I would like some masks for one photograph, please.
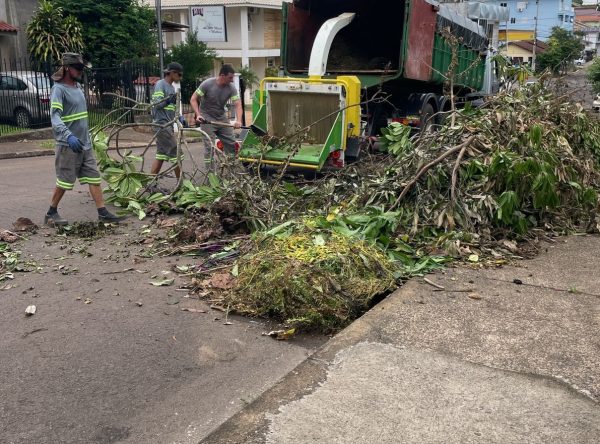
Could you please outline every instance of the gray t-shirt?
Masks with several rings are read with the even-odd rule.
[[[161,79],[156,83],[152,97],[152,104],[154,105],[152,109],[152,115],[154,123],[163,124],[173,120],[175,118],[176,104],[167,104],[165,101],[158,103],[164,99],[175,94],[175,89],[172,84],[163,79]]]
[[[51,121],[54,136],[58,146],[68,146],[67,140],[69,135],[73,135],[82,141],[84,150],[88,150],[92,147],[90,138],[88,122],[88,116],[85,96],[80,86],[76,84],[75,86],[68,86],[62,83],[55,83],[51,91]]]
[[[210,78],[201,83],[196,92],[200,97],[200,112],[205,119],[213,121],[226,121],[225,110],[225,106],[229,100],[235,101],[240,99],[239,95],[233,83],[228,84],[224,86],[219,86],[216,78]]]

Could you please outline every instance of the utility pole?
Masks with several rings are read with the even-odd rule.
[[[535,72],[536,66],[536,58],[537,36],[537,28],[538,24],[539,8],[539,0],[536,0],[536,12],[534,28],[533,42],[532,57],[532,71]]]
[[[155,0],[155,4],[157,17],[158,39],[158,47],[159,45],[158,51],[159,55],[160,75],[161,79],[163,76],[164,65],[163,44],[162,26],[161,7],[161,0]]]

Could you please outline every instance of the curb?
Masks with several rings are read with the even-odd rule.
[[[17,142],[24,139],[31,140],[37,140],[52,139],[53,135],[52,128],[48,127],[49,128],[44,128],[35,130],[19,132],[17,133],[0,136],[0,143],[9,142]]]
[[[264,444],[266,433],[268,429],[268,415],[277,414],[280,406],[301,398],[310,393],[320,384],[326,380],[328,367],[333,363],[337,352],[363,341],[378,341],[377,327],[379,314],[391,310],[412,294],[420,290],[415,281],[409,281],[390,294],[383,300],[324,344],[286,375],[251,402],[216,428],[201,440],[199,444]]]
[[[5,159],[14,159],[34,157],[47,156],[54,156],[55,153],[53,149],[45,150],[28,151],[18,152],[0,153],[0,160]]]
[[[13,159],[33,157],[46,156],[53,156],[55,153],[54,149],[49,149],[45,150],[26,151],[20,152],[8,152],[4,153],[0,152],[0,160],[7,159]],[[147,147],[146,143],[141,145],[130,145],[120,146],[119,149],[139,149]],[[196,143],[201,142],[204,138],[193,138],[186,141],[189,143]],[[108,151],[115,151],[118,149],[115,147],[110,147]],[[154,147],[156,143],[152,143],[149,147]]]

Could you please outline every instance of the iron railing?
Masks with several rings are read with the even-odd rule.
[[[56,68],[35,67],[27,60],[1,60],[0,65],[0,136],[31,130],[50,127],[50,90],[53,83],[50,76]],[[87,100],[90,128],[100,124],[112,122],[124,114],[118,110],[134,105],[129,99],[144,103],[150,103],[155,84],[160,78],[158,63],[129,61],[115,67],[96,67],[86,70],[82,86]],[[149,117],[149,111],[135,111],[126,115],[123,123],[130,123],[138,120],[147,121]],[[184,112],[189,112],[189,97],[183,97]]]
[[[0,135],[8,134],[30,129],[46,127],[50,125],[50,90],[51,86],[50,73],[43,67],[33,67],[28,60],[0,60]]]

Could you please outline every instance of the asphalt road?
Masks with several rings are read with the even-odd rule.
[[[91,242],[57,236],[54,229],[42,228],[27,240],[14,245],[22,251],[22,259],[34,262],[38,272],[15,274],[15,280],[0,281],[0,443],[188,443],[197,442],[288,373],[326,339],[322,337],[279,342],[261,334],[272,326],[243,318],[229,317],[225,324],[224,313],[210,309],[204,302],[186,297],[188,293],[177,288],[186,281],[171,271],[174,264],[194,264],[194,258],[144,258],[139,256],[150,246],[131,243],[143,225],[138,221],[130,221],[115,233]],[[0,228],[10,228],[17,217],[26,217],[41,225],[54,181],[53,156],[0,161]],[[71,220],[94,220],[95,210],[86,188],[76,185],[75,190],[66,195],[60,207],[61,214]],[[152,276],[175,277],[174,286],[156,287],[149,284]],[[25,317],[25,307],[36,304],[37,314]],[[182,308],[204,309],[206,313],[185,312]]]

